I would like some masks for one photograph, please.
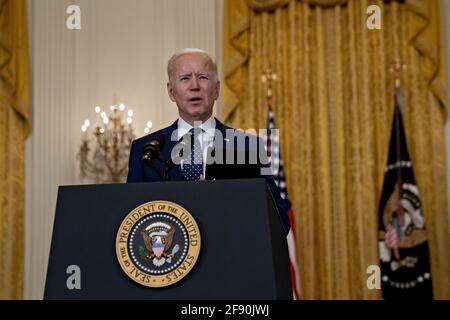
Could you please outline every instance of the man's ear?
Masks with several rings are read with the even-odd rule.
[[[169,83],[171,82],[167,82],[167,86],[168,94],[172,102],[175,102],[175,100],[173,92],[173,88],[171,84]]]
[[[219,96],[220,90],[220,81],[217,81],[215,85],[215,90],[214,99],[217,100]]]

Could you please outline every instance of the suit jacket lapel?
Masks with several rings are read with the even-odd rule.
[[[170,159],[172,150],[178,141],[177,140],[177,136],[174,136],[174,139],[171,138],[174,133],[178,128],[178,121],[175,121],[172,125],[168,127],[164,130],[163,134],[165,137],[166,142],[166,146],[163,149],[163,155],[166,159]],[[181,171],[181,166],[179,165],[175,165],[170,172],[170,175],[171,181],[175,181],[184,180]]]
[[[222,123],[216,118],[216,128],[221,134],[221,135],[219,138],[216,134],[216,137],[215,137],[213,146],[216,147],[214,146],[225,148],[227,142],[229,142],[229,140],[226,135],[227,131],[228,130],[233,129],[227,126]],[[219,142],[217,139],[219,139],[223,140]]]
[[[216,122],[216,130],[218,130],[215,135],[213,144],[210,148],[214,150],[208,150],[207,155],[211,155],[212,157],[216,157],[216,149],[222,149],[222,151],[225,151],[227,144],[230,142],[226,135],[226,131],[233,128],[229,127],[220,122],[217,118],[215,118]],[[207,179],[215,179],[215,175],[218,168],[218,163],[213,163],[208,165],[207,163],[205,173]],[[223,153],[224,158],[226,153]],[[225,158],[221,160],[225,161]]]

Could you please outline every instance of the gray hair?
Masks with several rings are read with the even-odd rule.
[[[192,54],[196,53],[198,54],[202,54],[206,56],[210,62],[212,68],[213,74],[213,79],[218,82],[218,70],[217,65],[213,58],[205,51],[197,48],[186,48],[172,55],[172,56],[169,60],[167,66],[167,71],[169,82],[172,82],[174,74],[175,65],[175,61],[180,57],[187,54]]]

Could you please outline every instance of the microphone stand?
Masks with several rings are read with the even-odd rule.
[[[170,181],[170,173],[171,169],[176,165],[169,159],[168,160],[160,153],[159,152],[158,158],[164,165],[162,180],[165,181]]]
[[[149,167],[155,172],[156,172],[159,177],[162,181],[170,181],[170,173],[171,169],[176,165],[170,160],[172,159],[167,160],[160,152],[157,159],[161,161],[164,165],[163,171],[162,175],[161,173],[153,164],[152,160],[150,159],[143,159],[145,164]]]
[[[144,156],[142,160],[143,160],[144,164],[145,164],[150,168],[158,175],[160,179],[164,181],[164,177],[163,176],[157,169],[153,164],[152,159],[151,161],[150,157]]]
[[[176,165],[171,158],[167,159],[164,157],[161,151],[157,149],[153,149],[154,152],[157,152],[157,157],[153,158],[162,162],[164,166],[162,175],[156,168],[153,164],[151,159],[150,156],[146,155],[142,158],[143,162],[148,166],[154,171],[156,172],[159,177],[162,181],[170,181],[170,172]],[[184,141],[185,136],[178,141],[177,145],[181,143],[183,147],[187,144],[182,142]],[[179,152],[180,157],[182,157],[183,152],[183,148]]]

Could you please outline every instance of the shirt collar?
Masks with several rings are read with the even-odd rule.
[[[200,127],[203,131],[204,136],[206,133],[206,135],[208,139],[211,135],[213,138],[214,134],[214,130],[216,127],[216,121],[213,115],[211,117],[202,123]],[[178,140],[180,139],[194,127],[192,126],[180,117],[178,120]]]

